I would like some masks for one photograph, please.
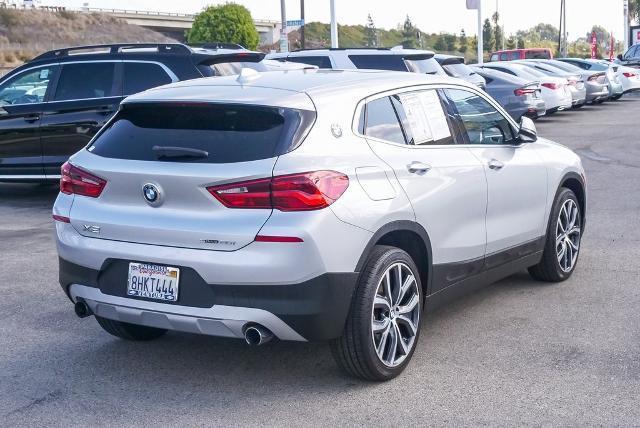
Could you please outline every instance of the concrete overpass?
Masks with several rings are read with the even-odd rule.
[[[185,41],[185,31],[191,29],[196,15],[194,14],[172,13],[118,9],[90,8],[82,8],[82,12],[95,13],[105,13],[124,20],[130,24],[148,28],[180,41]],[[266,20],[253,20],[260,37],[260,45],[270,45],[278,42],[281,25],[280,21]]]

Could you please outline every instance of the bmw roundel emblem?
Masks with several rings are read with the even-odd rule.
[[[154,205],[160,202],[160,192],[158,188],[153,184],[148,183],[143,186],[142,191],[144,197],[146,201],[150,204]]]

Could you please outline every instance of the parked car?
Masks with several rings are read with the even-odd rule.
[[[74,153],[88,144],[90,140],[115,112],[124,97],[156,86],[199,77],[238,73],[247,63],[257,67],[265,54],[243,50],[191,48],[181,44],[113,44],[107,45],[77,47],[46,52],[12,71],[0,80],[0,181],[46,181],[60,178],[60,166]]]
[[[470,67],[486,81],[486,92],[502,105],[505,110],[518,122],[524,116],[536,119],[546,114],[546,106],[544,101],[541,96],[541,90],[539,82],[534,80],[527,80],[488,68]]]
[[[490,55],[490,62],[501,61],[508,61],[530,59],[550,59],[554,57],[550,49],[544,48],[526,48],[524,49],[502,50],[494,52]]]
[[[570,91],[572,99],[572,107],[578,108],[583,106],[586,102],[586,88],[580,72],[567,72],[563,70],[541,62],[536,60],[523,60],[516,62],[532,68],[539,72],[547,75],[564,79],[566,84],[566,88]]]
[[[354,376],[382,382],[400,374],[412,358],[423,324],[423,308],[429,311],[456,295],[528,268],[532,277],[551,282],[567,280],[577,267],[586,206],[585,175],[579,157],[566,147],[537,137],[533,122],[525,117],[519,126],[496,101],[478,88],[459,79],[413,73],[313,70],[260,73],[246,69],[240,76],[180,82],[129,97],[88,147],[75,154],[62,168],[61,191],[53,207],[62,287],[81,317],[92,315],[109,334],[129,340],[151,340],[173,330],[236,338],[257,345],[274,338],[297,341],[330,341],[337,364]]]
[[[618,80],[617,73],[617,65],[609,63],[603,64],[595,60],[575,58],[559,58],[559,61],[565,62],[586,70],[605,72],[607,77],[606,81],[609,91],[609,98],[616,100],[620,98],[624,92],[623,84]]]
[[[640,67],[640,42],[630,47],[624,54],[618,55],[616,62],[624,66],[634,67],[636,68]]]
[[[409,71],[424,74],[447,75],[434,57],[434,53],[426,50],[406,49],[399,47],[389,48],[316,49],[300,50],[284,53],[278,53],[268,54],[266,58],[289,62],[297,62],[306,64],[315,65],[322,69],[371,69],[395,71]]]
[[[611,66],[615,70],[617,81],[621,83],[623,88],[624,94],[635,91],[640,90],[640,69],[622,65],[605,60],[594,60],[597,62],[604,65]]]
[[[513,62],[500,62],[498,63],[485,63],[482,67],[498,71],[532,81],[539,81],[541,86],[541,94],[546,106],[546,114],[550,114],[570,108],[572,105],[572,98],[570,93],[566,86],[566,79],[550,76],[542,73],[530,67]]]
[[[464,57],[450,55],[436,54],[434,57],[444,70],[446,74],[452,77],[460,78],[474,84],[482,89],[485,89],[486,85],[485,79],[470,67],[465,64]]]
[[[589,103],[596,101],[605,99],[609,97],[609,90],[607,82],[606,73],[602,72],[582,69],[572,64],[554,59],[549,60],[529,60],[532,61],[537,61],[546,65],[552,67],[572,73],[580,73],[586,89],[586,102]]]

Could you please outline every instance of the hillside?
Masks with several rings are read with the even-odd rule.
[[[0,8],[0,67],[14,67],[42,52],[62,47],[78,45],[123,42],[172,42],[173,40],[159,33],[138,26],[130,25],[123,21],[104,14],[62,11],[56,12],[37,10],[17,10]]]

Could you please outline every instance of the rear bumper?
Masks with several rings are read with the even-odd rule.
[[[282,340],[305,341],[322,341],[339,337],[342,333],[358,275],[354,272],[344,273],[326,273],[301,283],[281,285],[277,284],[240,285],[206,284],[201,278],[187,274],[181,278],[179,302],[167,303],[125,296],[126,278],[120,275],[121,266],[126,261],[108,260],[102,269],[96,270],[81,266],[60,258],[60,285],[73,302],[84,300],[95,314],[102,317],[135,324],[200,334],[228,337],[242,338],[245,326],[252,324],[259,324],[271,330],[275,336]]]

